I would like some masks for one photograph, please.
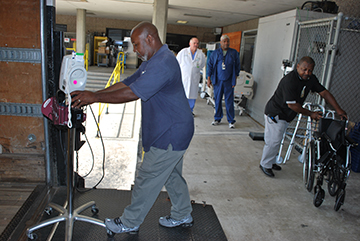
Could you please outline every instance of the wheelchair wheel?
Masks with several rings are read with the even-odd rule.
[[[344,204],[345,196],[345,189],[341,189],[338,194],[336,198],[335,204],[334,206],[334,210],[337,211],[338,211],[343,204]]]
[[[313,141],[312,141],[307,145],[306,149],[305,158],[303,165],[303,180],[306,188],[310,193],[313,189],[314,181],[315,174],[314,174],[315,154],[315,145]]]
[[[325,196],[325,192],[324,189],[323,189],[318,185],[317,185],[314,190],[315,192],[314,196],[313,203],[315,207],[319,207],[323,202]]]

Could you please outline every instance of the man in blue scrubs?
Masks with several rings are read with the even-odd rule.
[[[215,111],[214,120],[211,125],[219,125],[223,117],[222,102],[223,95],[225,100],[226,110],[227,119],[229,124],[229,128],[235,128],[235,124],[234,97],[234,88],[236,84],[236,79],[239,74],[240,70],[240,64],[239,53],[234,49],[230,48],[230,38],[226,35],[221,35],[220,42],[221,48],[216,49],[210,56],[208,60],[207,67],[207,73],[208,79],[207,84],[209,88],[213,84],[214,91],[215,107]]]
[[[136,100],[140,98],[142,106],[142,142],[145,153],[143,161],[138,171],[132,193],[131,204],[125,208],[122,216],[112,219],[105,219],[106,228],[115,233],[129,233],[136,232],[154,203],[164,185],[169,195],[172,205],[170,215],[159,219],[160,225],[167,227],[174,227],[178,226],[191,227],[193,223],[191,203],[187,184],[182,175],[183,156],[191,141],[194,131],[194,122],[182,83],[180,67],[173,53],[169,50],[167,45],[162,44],[155,26],[147,22],[143,22],[132,28],[131,39],[134,50],[143,61],[140,67],[134,74],[123,81],[115,84],[106,89],[95,92],[85,91],[76,91],[72,93],[72,107],[78,108],[95,102],[108,103],[123,103]]]

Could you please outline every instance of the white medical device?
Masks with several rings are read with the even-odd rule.
[[[253,91],[254,79],[252,75],[251,74],[244,71],[240,71],[240,73],[238,77],[237,78],[237,83],[234,89],[234,94],[235,98],[241,98],[242,94],[243,95],[248,99],[252,99],[253,95]]]
[[[239,115],[243,115],[242,114],[245,109],[245,106],[247,99],[252,99],[253,97],[254,89],[253,91],[254,85],[254,80],[253,75],[244,71],[240,71],[239,75],[237,79],[236,85],[234,89],[234,101],[235,105],[239,110]]]
[[[65,93],[67,97],[68,113],[68,122],[67,124],[69,128],[72,128],[71,117],[71,92],[76,91],[74,90],[79,90],[83,91],[85,88],[87,77],[87,73],[84,67],[84,56],[85,55],[73,52],[73,54],[64,56],[62,62],[60,73],[59,84],[59,88]]]
[[[282,63],[284,64],[281,67],[282,72],[283,70],[283,76],[284,76],[291,72],[294,68],[292,61],[288,60],[289,59],[284,59]]]

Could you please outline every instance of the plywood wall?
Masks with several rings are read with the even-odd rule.
[[[44,160],[44,129],[42,117],[29,117],[9,115],[0,115],[0,143],[2,147],[2,154],[0,154],[0,162],[1,166],[0,181],[22,180],[33,181],[44,180],[45,175]],[[36,0],[1,0],[0,5],[0,47],[7,48],[19,48],[40,49],[41,45],[40,40],[40,1]],[[0,93],[0,102],[11,103],[38,104],[42,104],[41,64],[37,63],[7,62],[0,60],[0,80],[1,84]]]

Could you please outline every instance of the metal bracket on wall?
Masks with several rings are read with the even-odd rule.
[[[18,116],[37,117],[43,117],[43,115],[41,111],[41,104],[34,104],[14,103],[10,103],[0,102],[0,115]]]
[[[326,48],[327,51],[336,50],[337,50],[337,45],[333,44],[329,44],[331,45],[327,45]]]
[[[41,63],[41,50],[39,49],[19,48],[14,48],[0,47],[0,61],[11,62],[16,62],[37,63]]]

